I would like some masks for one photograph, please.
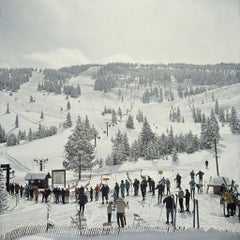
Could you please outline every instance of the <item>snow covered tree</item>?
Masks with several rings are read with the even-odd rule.
[[[148,122],[146,117],[144,120],[142,129],[140,133],[139,140],[139,147],[140,155],[141,157],[145,157],[145,153],[147,152],[148,145],[156,140],[156,138],[150,127],[149,123]]]
[[[174,149],[172,153],[172,159],[174,162],[178,160],[178,153],[176,149]]]
[[[73,123],[72,125],[72,121],[70,113],[68,111],[67,115],[66,120],[63,124],[64,129],[65,128],[69,128],[72,127]]]
[[[120,118],[120,121],[122,121],[122,111],[120,107],[118,109],[118,114]]]
[[[129,115],[127,120],[126,123],[126,128],[133,129],[134,129],[133,117],[130,115]]]
[[[7,103],[6,115],[7,114],[11,113],[10,112],[9,103]]]
[[[13,146],[19,144],[19,141],[17,137],[14,133],[10,133],[7,137],[7,146]]]
[[[67,103],[67,110],[69,111],[71,109],[71,105],[69,100]]]
[[[15,127],[18,128],[19,126],[19,122],[18,113],[16,116],[15,123]]]
[[[2,214],[7,207],[7,195],[6,186],[3,174],[3,171],[1,167],[0,170],[0,214]]]
[[[115,110],[113,108],[112,112],[112,116],[111,123],[113,124],[117,124],[117,114]]]
[[[28,141],[32,141],[33,139],[33,135],[32,130],[33,129],[29,128],[28,137]]]
[[[88,169],[92,168],[94,164],[93,159],[94,161],[94,147],[91,143],[89,138],[88,129],[87,130],[84,124],[84,123],[79,122],[76,126],[73,132],[69,137],[67,142],[65,146],[66,160],[64,160],[63,164],[66,169],[71,169],[78,173],[79,175],[79,181],[81,178],[81,174],[82,170]]]
[[[142,111],[138,110],[138,114],[137,114],[136,118],[138,121],[139,122],[143,122],[144,119]]]
[[[229,118],[229,123],[230,129],[233,134],[239,134],[240,132],[240,122],[237,117],[237,113],[235,108],[233,107],[232,106]]]
[[[41,112],[40,119],[43,120],[44,119],[44,115],[42,110]]]
[[[0,124],[0,143],[2,143],[6,142],[6,134],[4,129]]]
[[[122,163],[127,160],[128,157],[130,153],[129,145],[127,137],[127,135],[124,136],[119,129],[117,134],[115,138],[111,141],[113,141],[113,148],[112,155],[113,165],[121,164]]]

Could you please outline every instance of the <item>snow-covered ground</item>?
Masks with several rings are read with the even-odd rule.
[[[196,172],[200,170],[204,171],[204,193],[195,195],[199,202],[200,225],[201,230],[197,231],[192,229],[193,223],[192,215],[178,213],[176,225],[188,229],[182,232],[168,233],[151,232],[114,235],[115,238],[128,239],[160,239],[176,239],[180,237],[184,239],[202,239],[206,237],[210,239],[240,239],[240,224],[237,217],[231,218],[224,218],[219,196],[214,194],[211,188],[206,195],[206,187],[211,177],[216,176],[216,169],[214,149],[207,151],[200,151],[193,154],[181,154],[178,161],[174,163],[171,159],[147,161],[141,160],[134,162],[128,162],[120,166],[96,168],[91,171],[92,177],[89,184],[93,187],[105,177],[109,178],[108,184],[112,192],[115,183],[127,178],[127,172],[131,179],[140,178],[140,174],[152,177],[156,182],[162,177],[169,178],[172,184],[171,193],[178,193],[173,180],[178,172],[182,177],[182,189],[189,188],[188,183],[190,179],[189,173],[192,169]],[[160,134],[172,126],[175,133],[187,133],[190,129],[194,133],[199,134],[201,126],[192,122],[188,100],[184,99],[171,102],[143,104],[138,100],[126,100],[119,103],[117,96],[93,91],[94,80],[89,76],[83,75],[73,79],[81,85],[82,96],[78,99],[70,99],[71,105],[70,113],[74,122],[79,114],[83,120],[87,114],[90,121],[98,131],[101,138],[97,139],[96,158],[105,158],[111,153],[111,137],[115,135],[119,129],[127,132],[130,143],[137,138],[142,126],[135,121],[135,129],[129,131],[125,127],[126,117],[114,127],[109,128],[109,136],[107,137],[105,131],[106,126],[105,122],[112,120],[110,115],[101,116],[104,107],[117,109],[120,107],[126,110],[132,108],[131,113],[134,117],[140,108],[151,125],[153,131]],[[66,108],[67,102],[64,96],[45,94],[36,91],[37,85],[42,78],[40,73],[34,72],[31,81],[22,85],[20,90],[12,96],[5,92],[0,92],[0,122],[4,129],[17,133],[19,129],[14,129],[15,117],[18,112],[20,129],[28,131],[29,127],[36,130],[40,121],[44,126],[60,125],[65,121],[67,112]],[[44,171],[49,172],[53,169],[62,169],[62,162],[64,158],[64,145],[71,133],[71,129],[59,131],[57,135],[12,147],[6,147],[4,144],[0,145],[0,164],[10,163],[15,172],[15,177],[12,181],[25,185],[24,177],[28,171],[38,171],[39,167],[32,159],[48,158]],[[36,225],[44,225],[47,221],[47,205],[41,202],[37,203],[20,198],[18,203],[15,197],[9,196],[9,206],[6,212],[0,216],[0,233],[3,234],[21,226]],[[240,185],[240,151],[239,147],[240,136],[231,134],[227,125],[220,127],[221,140],[218,147],[220,175],[234,179],[236,183]],[[124,199],[130,203],[126,213],[127,219],[127,228],[131,228],[133,224],[133,214],[137,213],[146,221],[142,226],[153,227],[166,227],[166,217],[164,205],[157,205],[157,197],[147,193],[146,201],[142,202],[141,196],[135,197],[131,188],[130,196]],[[71,217],[77,213],[78,205],[72,195],[68,204],[54,204],[52,198],[49,204],[49,220],[57,226],[71,226]],[[103,223],[107,221],[107,215],[106,204],[102,205],[100,201],[87,203],[85,213],[88,228],[101,228]],[[219,103],[229,107],[234,106],[238,112],[240,111],[239,100],[240,84],[212,91]],[[211,92],[206,95],[198,95],[193,99],[195,106],[201,108],[208,117],[211,108],[215,108]],[[171,105],[179,106],[182,114],[185,118],[185,123],[170,123],[168,118]],[[67,180],[69,184],[73,181],[77,181],[77,176],[73,172],[67,171]],[[54,238],[26,237],[23,239],[56,239]],[[5,114],[7,102],[10,106],[10,114]],[[35,103],[29,103],[30,94],[36,99]],[[205,169],[204,163],[207,158],[209,162],[209,169]],[[78,185],[83,185],[89,181],[84,178]],[[113,227],[117,227],[115,213],[113,219]],[[40,120],[41,109],[44,113],[44,120]],[[98,236],[104,239],[112,238],[112,236]],[[157,173],[161,170],[163,172],[161,176]],[[191,211],[193,206],[191,201],[190,206]],[[61,106],[64,110],[60,111]]]

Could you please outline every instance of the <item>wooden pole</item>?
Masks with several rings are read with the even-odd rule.
[[[217,176],[219,176],[219,169],[218,160],[217,147],[217,141],[215,137],[214,140],[214,145],[215,151],[216,165]]]

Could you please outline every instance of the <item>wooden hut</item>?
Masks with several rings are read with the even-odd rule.
[[[40,173],[27,173],[25,177],[25,181],[26,179],[30,185],[35,186],[39,188],[43,188],[47,187],[48,189],[49,185],[49,178],[51,178],[51,175],[48,173],[38,172]]]
[[[208,194],[209,187],[213,187],[213,190],[214,194],[220,194],[220,189],[223,183],[226,187],[226,184],[228,188],[231,187],[231,180],[227,177],[223,177],[217,176],[219,177],[211,177],[209,182],[207,186],[207,192]]]

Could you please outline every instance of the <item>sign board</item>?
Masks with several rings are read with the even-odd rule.
[[[65,169],[62,169],[58,170],[52,170],[52,188],[56,185],[60,185],[66,187],[66,171]]]

